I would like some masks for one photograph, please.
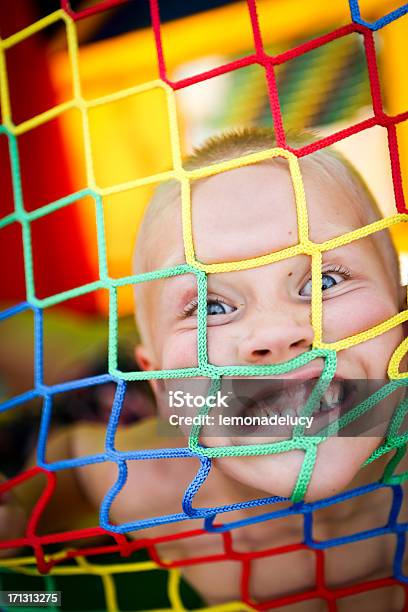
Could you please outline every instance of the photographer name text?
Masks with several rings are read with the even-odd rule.
[[[169,424],[173,426],[192,426],[211,427],[215,426],[240,427],[256,427],[279,426],[285,426],[290,427],[301,426],[309,429],[312,425],[314,418],[313,416],[292,415],[291,414],[283,415],[276,414],[269,416],[230,416],[222,414],[214,415],[198,415],[192,416],[176,414],[169,415]]]

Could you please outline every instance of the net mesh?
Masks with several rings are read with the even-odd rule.
[[[241,564],[241,601],[201,609],[234,610],[271,609],[314,598],[325,599],[329,610],[335,610],[340,598],[398,584],[405,590],[404,609],[408,609],[408,578],[402,571],[407,524],[398,519],[404,496],[402,485],[408,478],[408,473],[396,473],[406,451],[408,432],[399,432],[408,408],[408,400],[403,400],[393,414],[385,438],[366,463],[394,451],[380,481],[311,504],[303,501],[315,464],[318,445],[332,433],[347,426],[400,387],[408,385],[407,373],[400,371],[400,364],[408,348],[407,338],[393,354],[388,367],[389,383],[315,436],[304,436],[302,427],[296,425],[291,439],[273,443],[210,448],[199,444],[200,426],[193,426],[187,447],[126,451],[115,449],[115,436],[128,381],[155,379],[206,377],[211,382],[210,394],[219,389],[223,376],[279,376],[323,357],[324,369],[302,412],[309,416],[328,387],[336,371],[337,353],[384,333],[408,320],[407,309],[370,329],[330,344],[322,340],[322,256],[325,252],[366,237],[408,219],[403,192],[397,140],[396,126],[408,119],[408,111],[392,116],[383,109],[373,32],[408,12],[406,5],[371,23],[361,18],[357,1],[350,0],[350,24],[274,56],[265,52],[254,0],[248,0],[255,52],[209,71],[176,81],[168,79],[162,43],[158,0],[150,0],[152,26],[155,38],[160,79],[91,100],[82,95],[78,59],[76,21],[119,4],[126,0],[101,2],[80,12],[73,11],[68,0],[62,0],[60,10],[0,41],[0,89],[2,113],[1,133],[9,140],[15,210],[0,220],[0,230],[17,221],[22,229],[27,300],[0,313],[0,321],[31,309],[35,323],[35,372],[33,389],[1,404],[0,411],[8,411],[34,398],[43,398],[36,467],[0,485],[0,493],[42,473],[48,482],[28,521],[24,537],[0,543],[1,549],[29,546],[34,556],[0,560],[6,577],[10,572],[32,576],[43,574],[47,588],[54,588],[56,577],[89,574],[100,577],[108,610],[119,610],[115,574],[168,569],[168,610],[187,610],[180,594],[180,569],[189,565],[234,560]],[[206,314],[208,274],[251,269],[302,254],[312,258],[312,299],[311,318],[314,331],[313,349],[279,365],[246,366],[215,366],[208,360]],[[192,232],[191,181],[275,157],[285,158],[289,166],[297,206],[298,244],[280,251],[240,261],[205,264],[196,258]],[[308,215],[299,159],[373,126],[383,126],[387,131],[396,206],[394,215],[319,244],[310,240]],[[175,99],[175,91],[255,63],[264,69],[277,147],[194,170],[183,169]],[[353,32],[362,37],[370,82],[373,112],[370,118],[296,149],[287,145],[275,77],[276,67]],[[118,370],[118,288],[182,274],[194,274],[198,293],[198,367],[168,370],[127,372]],[[186,264],[118,279],[108,276],[102,197],[170,179],[176,179],[181,185],[183,233]],[[172,170],[101,188],[95,179],[88,116],[89,109],[158,88],[164,92],[167,105],[173,165]],[[43,384],[43,309],[100,289],[109,291],[109,369],[107,374],[54,385]],[[98,243],[99,280],[41,299],[36,296],[30,223],[87,197],[94,200]],[[84,137],[87,188],[27,213],[22,196],[17,137],[74,108],[80,111]],[[48,26],[62,20],[65,24],[73,79],[73,98],[21,123],[13,123],[5,51]],[[208,476],[214,457],[261,455],[286,452],[295,449],[303,451],[303,462],[287,508],[274,510],[272,505],[287,500],[276,496],[217,507],[194,508],[194,498]],[[105,453],[55,462],[46,462],[47,442],[55,394],[108,382],[116,383],[115,399],[107,428]],[[180,512],[114,525],[109,518],[111,505],[126,484],[128,461],[177,458],[199,457],[199,471],[183,495]],[[117,463],[118,478],[101,503],[99,527],[45,535],[37,534],[38,522],[53,493],[60,471],[107,461]],[[325,549],[387,534],[395,535],[393,574],[385,578],[365,581],[342,588],[329,588],[325,582],[324,559]],[[315,585],[312,590],[260,603],[252,600],[249,586],[252,560],[307,549],[313,552],[315,560]],[[385,488],[393,492],[387,522],[380,527],[320,542],[313,534],[313,512]],[[246,553],[235,551],[230,531],[251,523],[286,517],[299,514],[303,520],[303,540],[299,543]],[[223,553],[172,562],[164,560],[157,551],[158,544],[184,538],[193,538],[206,532],[221,540]],[[179,534],[128,541],[124,534],[143,528],[200,518],[204,528]],[[108,533],[112,539],[112,545],[69,549],[46,555],[45,547]],[[258,506],[268,506],[264,515],[217,525],[217,516],[233,511]],[[149,553],[150,561],[97,564],[96,556],[116,552],[125,559],[144,547]],[[202,414],[208,414],[210,406],[203,406]]]

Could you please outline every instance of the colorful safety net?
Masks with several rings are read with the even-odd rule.
[[[312,503],[303,502],[314,468],[319,444],[332,434],[354,422],[397,389],[408,384],[408,373],[400,371],[400,364],[408,349],[406,338],[391,357],[388,370],[389,382],[316,436],[305,436],[302,427],[296,426],[291,439],[272,443],[210,448],[200,445],[200,426],[194,426],[187,447],[121,451],[115,448],[115,436],[128,381],[159,379],[205,377],[211,382],[210,394],[218,389],[223,377],[279,376],[318,359],[324,359],[324,369],[302,412],[309,416],[335,376],[338,352],[378,336],[408,320],[408,309],[365,331],[330,344],[322,340],[322,254],[408,220],[408,210],[405,205],[398,152],[397,125],[408,119],[408,111],[393,116],[384,111],[375,49],[374,32],[408,13],[408,4],[371,23],[362,19],[357,0],[350,0],[350,23],[273,57],[265,51],[255,0],[247,0],[254,41],[254,53],[205,72],[177,81],[168,79],[162,41],[158,0],[150,0],[151,19],[157,52],[160,79],[91,100],[82,96],[78,57],[76,21],[123,3],[128,0],[106,0],[77,13],[71,9],[69,0],[61,0],[60,10],[0,41],[0,90],[2,114],[1,134],[7,136],[11,163],[15,210],[0,220],[0,230],[17,221],[22,229],[27,300],[0,313],[0,321],[31,310],[35,321],[35,372],[33,389],[1,404],[0,411],[8,411],[34,398],[44,399],[37,451],[37,466],[0,485],[1,493],[43,473],[47,483],[29,519],[24,537],[0,543],[0,549],[28,547],[33,555],[0,559],[2,589],[11,576],[40,576],[46,588],[53,590],[61,577],[91,574],[102,582],[107,611],[124,609],[118,602],[117,574],[167,570],[168,604],[160,610],[189,610],[179,590],[182,567],[233,560],[241,564],[241,600],[211,607],[194,607],[203,610],[267,610],[315,598],[327,601],[327,610],[335,611],[339,600],[365,591],[399,585],[405,591],[404,609],[408,610],[408,576],[404,575],[403,563],[408,523],[398,520],[404,503],[403,483],[408,479],[408,473],[398,473],[398,467],[407,449],[408,433],[400,430],[408,409],[408,400],[403,400],[395,411],[383,442],[365,463],[371,463],[389,452],[391,458],[380,481]],[[206,314],[208,274],[251,269],[302,254],[312,258],[312,321],[314,336],[313,349],[283,364],[257,366],[215,366],[208,360]],[[240,261],[205,264],[196,258],[192,232],[191,181],[275,157],[288,161],[297,205],[298,244],[280,251]],[[395,215],[319,244],[309,239],[309,214],[298,160],[352,135],[377,125],[387,130],[395,198]],[[175,96],[177,90],[250,65],[264,68],[277,147],[191,171],[183,168]],[[288,146],[281,114],[275,71],[283,63],[355,32],[363,42],[370,83],[373,113],[370,118],[296,149]],[[118,368],[118,288],[183,274],[195,275],[198,294],[198,367],[169,370],[124,372]],[[181,184],[185,264],[119,279],[108,276],[102,196],[168,180],[175,179]],[[88,115],[89,109],[158,88],[166,96],[173,165],[171,170],[107,187],[99,187],[95,178]],[[109,370],[106,374],[53,385],[43,383],[43,310],[100,289],[109,291]],[[89,196],[94,202],[98,244],[99,280],[41,299],[36,294],[30,223]],[[88,188],[27,213],[22,194],[17,137],[74,108],[80,111],[83,130]],[[7,50],[50,25],[62,21],[66,27],[74,90],[73,98],[18,124],[14,124],[5,56]],[[300,449],[305,456],[289,501],[277,496],[216,507],[198,508],[193,501],[210,472],[213,458],[281,453]],[[105,383],[114,382],[117,388],[106,435],[105,453],[48,463],[46,453],[54,396],[67,391]],[[201,466],[180,501],[180,512],[117,524],[110,522],[110,508],[126,483],[129,462],[197,457]],[[68,532],[39,535],[36,528],[54,490],[61,471],[106,461],[117,463],[118,480],[106,494],[100,509],[100,526]],[[333,589],[326,584],[324,561],[326,549],[388,534],[395,536],[393,575]],[[312,551],[315,563],[315,585],[311,590],[259,603],[252,599],[249,585],[253,560],[302,550]],[[313,535],[314,512],[383,489],[390,489],[392,499],[385,525],[322,542]],[[234,550],[232,531],[250,523],[273,520],[296,515],[303,519],[303,541],[250,553]],[[163,559],[157,548],[160,543],[195,537],[208,533],[222,543],[222,553],[173,561]],[[144,537],[143,528],[202,518],[202,529],[158,537]],[[243,520],[218,523],[216,518],[236,510],[265,506],[265,513]],[[109,534],[112,544],[86,547],[87,538]],[[133,561],[133,554],[145,548],[151,560]],[[116,562],[98,563],[99,556],[116,552]],[[140,538],[130,542],[124,535],[140,529]],[[50,554],[45,548],[57,544],[67,547]],[[292,501],[285,509],[274,510],[275,503]],[[84,547],[72,547],[69,542],[83,540]],[[211,408],[205,405],[201,413],[207,414]]]

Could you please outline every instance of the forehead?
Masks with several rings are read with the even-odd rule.
[[[207,263],[218,261],[230,261],[237,258],[244,259],[283,249],[298,243],[298,232],[295,196],[288,166],[283,160],[278,163],[259,164],[226,172],[198,182],[192,189],[193,214],[193,235],[197,257]],[[360,215],[362,203],[355,201],[354,191],[347,187],[347,183],[309,166],[302,171],[309,219],[310,237],[314,242],[322,242],[362,226]]]

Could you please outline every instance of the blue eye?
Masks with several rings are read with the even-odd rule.
[[[233,307],[219,300],[207,300],[207,315],[222,315],[229,314],[235,310]]]
[[[322,273],[322,292],[329,289],[345,280],[344,276],[347,274],[346,272],[342,272],[342,274],[338,273]],[[304,296],[310,297],[312,293],[312,281],[310,278],[302,288],[299,292],[299,295]]]
[[[220,299],[208,297],[207,302],[207,316],[222,315],[227,315],[237,310],[237,308],[230,305],[224,302]],[[184,309],[180,316],[182,319],[195,315],[197,310],[198,304],[198,300],[194,298]]]
[[[328,274],[323,274],[322,277],[322,291],[323,291],[332,287],[333,286],[337,285],[337,283],[336,279],[332,276]]]

